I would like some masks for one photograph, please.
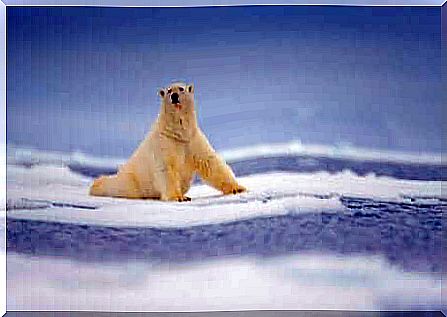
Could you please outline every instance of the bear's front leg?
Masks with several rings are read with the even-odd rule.
[[[195,163],[196,170],[202,179],[207,183],[213,187],[226,194],[224,195],[241,193],[246,191],[246,188],[237,182],[233,173],[230,167],[219,157],[215,154],[202,155],[204,156],[195,155],[194,159]]]
[[[165,191],[161,193],[161,200],[166,201],[179,201],[177,202],[191,201],[191,198],[186,196],[182,194],[181,187],[181,176],[179,172],[180,164],[178,164],[178,160],[173,156],[167,156],[165,162]]]
[[[248,189],[238,183],[230,167],[226,163],[215,151],[209,143],[205,136],[201,133],[199,133],[191,145],[192,156],[195,170],[206,183],[217,189],[225,194],[235,194],[244,192]]]

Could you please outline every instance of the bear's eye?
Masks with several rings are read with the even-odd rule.
[[[183,92],[184,90],[184,88],[183,87],[179,87],[179,91]]]

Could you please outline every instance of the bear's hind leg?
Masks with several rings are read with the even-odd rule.
[[[138,188],[138,183],[133,174],[127,173],[118,173],[120,174],[109,176],[101,176],[95,180],[90,188],[90,195],[97,196],[117,197],[124,198],[143,198]]]
[[[89,190],[89,194],[93,196],[108,196],[108,192],[107,188],[108,188],[109,176],[100,176],[99,178],[95,179]]]

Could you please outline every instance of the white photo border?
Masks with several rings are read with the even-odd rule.
[[[441,24],[443,41],[443,49],[447,49],[447,21],[447,0],[350,0],[346,1],[336,0],[313,0],[308,1],[290,0],[281,0],[281,3],[272,4],[270,0],[195,0],[194,3],[189,5],[182,0],[81,0],[75,1],[71,0],[0,0],[0,43],[1,48],[0,53],[0,84],[0,123],[1,127],[0,134],[0,220],[1,224],[0,255],[0,316],[2,316],[7,312],[6,265],[6,148],[6,35],[7,6],[81,6],[90,7],[94,6],[103,7],[189,7],[220,6],[268,5],[330,5],[353,6],[422,6],[426,7],[431,6],[440,7],[442,20]],[[447,72],[447,58],[445,53],[442,64],[443,69]],[[443,75],[443,82],[447,81],[446,75],[444,71]],[[443,295],[446,290],[442,290]]]

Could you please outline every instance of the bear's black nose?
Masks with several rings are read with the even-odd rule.
[[[177,93],[173,93],[171,96],[171,100],[173,104],[179,103],[179,94]]]

